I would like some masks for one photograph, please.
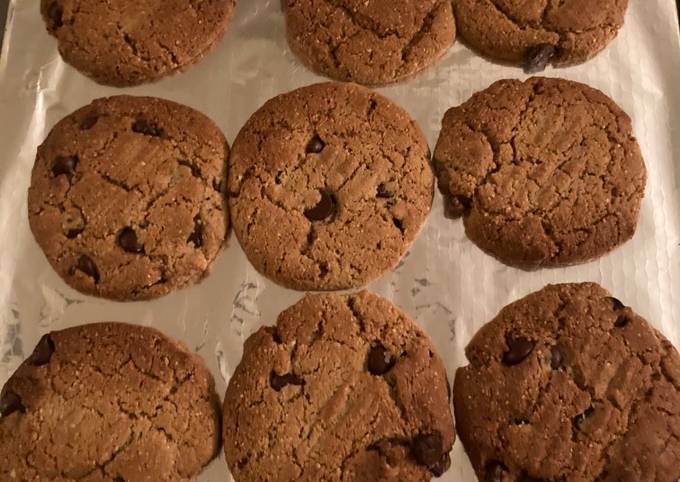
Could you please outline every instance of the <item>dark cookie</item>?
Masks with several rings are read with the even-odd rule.
[[[206,273],[223,245],[227,233],[228,219],[222,186],[225,177],[228,148],[223,135],[212,121],[192,109],[172,102],[153,98],[121,96],[96,101],[61,120],[38,149],[28,201],[30,225],[36,239],[53,267],[68,284],[84,293],[121,300],[153,298],[199,280]]]
[[[447,0],[373,0],[369,2],[362,0],[284,0],[287,23],[288,42],[292,50],[312,69],[337,80],[351,81],[367,85],[386,84],[409,76],[431,65],[443,55],[453,43],[455,38],[455,25],[451,2]]]
[[[65,61],[100,83],[119,86],[128,86],[156,80],[171,73],[182,70],[200,60],[222,37],[235,7],[235,0],[208,0],[200,2],[190,2],[142,0],[129,1],[89,0],[82,2],[71,0],[41,0],[41,11],[49,32],[57,38],[60,53]]]
[[[245,342],[243,357],[229,383],[224,402],[224,436],[226,457],[233,477],[237,482],[270,481],[290,482],[298,480],[337,482],[426,482],[444,473],[450,466],[449,454],[455,438],[445,368],[426,335],[409,319],[386,300],[364,291],[355,295],[309,295],[280,315],[275,327],[261,328]]]
[[[189,352],[184,346],[153,329],[118,323],[103,323],[86,325],[50,333],[41,339],[32,355],[17,369],[0,393],[0,481],[30,481],[141,482],[145,481],[174,482],[193,480],[216,455],[220,445],[220,421],[219,404],[212,377],[198,356]]]
[[[454,7],[459,33],[468,45],[490,58],[524,66],[528,72],[538,72],[550,64],[561,66],[585,62],[606,47],[616,36],[623,24],[628,0],[466,0],[454,0]]]
[[[610,99],[599,91],[582,84],[560,79],[532,78],[523,83],[516,80],[503,80],[476,94],[468,101],[446,113],[434,158],[440,189],[444,195],[451,216],[463,215],[467,236],[481,248],[505,263],[528,269],[569,265],[592,260],[622,244],[633,236],[638,222],[640,206],[646,184],[646,168],[628,116]]]
[[[272,99],[253,115],[234,142],[229,175],[230,210],[235,232],[251,263],[263,274],[288,287],[304,290],[335,290],[361,286],[386,272],[395,266],[418,234],[431,208],[433,192],[433,177],[429,161],[429,149],[421,131],[407,113],[383,97],[362,87],[351,84],[326,83],[305,87]]]
[[[631,309],[609,297],[607,291],[593,283],[549,286],[505,307],[496,318],[478,332],[465,350],[471,365],[458,369],[454,389],[454,401],[457,430],[480,480],[504,482],[521,481],[653,481],[674,482],[680,479],[680,356],[672,344]]]

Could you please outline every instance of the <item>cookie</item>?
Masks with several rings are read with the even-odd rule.
[[[584,283],[549,286],[505,307],[496,318],[478,332],[465,350],[471,364],[458,370],[453,388],[457,430],[480,480],[494,482],[566,480],[588,482],[643,481],[676,482],[680,477],[680,356],[671,343],[639,316],[597,284]]]
[[[455,23],[450,0],[370,0],[283,0],[286,17],[288,42],[293,52],[311,69],[334,79],[372,85],[390,83],[412,75],[434,63],[448,50],[455,40]]]
[[[364,291],[353,295],[322,294],[309,295],[279,315],[276,327],[262,327],[245,342],[243,357],[229,383],[224,402],[223,432],[227,463],[236,482],[280,481],[407,482],[428,481],[444,473],[450,466],[449,454],[455,438],[453,422],[449,406],[449,390],[445,368],[427,336],[405,315],[385,299]]]
[[[526,72],[538,72],[550,64],[561,66],[583,63],[604,49],[616,36],[624,21],[629,0],[571,0],[567,1],[549,0],[454,0],[454,8],[459,34],[470,47],[492,59],[524,66]]]
[[[235,232],[247,256],[256,269],[282,285],[298,290],[338,290],[361,286],[386,272],[395,266],[418,234],[431,208],[433,195],[433,176],[429,161],[429,148],[421,131],[405,111],[378,94],[356,85],[328,83],[305,87],[270,100],[252,116],[234,141],[230,163],[229,190],[230,213]]]
[[[152,81],[184,69],[201,59],[222,37],[235,7],[235,0],[220,0],[190,1],[120,0],[113,2],[106,0],[90,0],[83,2],[72,0],[41,0],[41,11],[49,33],[57,38],[59,51],[63,59],[81,72],[102,84],[118,86],[130,86]]]
[[[228,147],[223,135],[211,120],[191,108],[157,98],[119,96],[97,100],[64,118],[53,129],[38,150],[28,195],[29,222],[34,236],[52,266],[69,285],[83,293],[119,300],[147,299],[160,296],[199,280],[205,275],[224,243],[228,226],[228,216],[224,194],[226,163]]]
[[[523,83],[516,80],[502,80],[446,113],[434,157],[439,187],[445,198],[449,214],[454,217],[463,215],[467,236],[481,248],[507,264],[527,269],[562,266],[585,262],[601,256],[630,239],[635,232],[646,183],[646,168],[628,116],[610,99],[599,91],[582,84],[560,79],[532,78]]]
[[[198,356],[189,352],[183,345],[150,328],[117,323],[101,323],[81,326],[51,333],[42,337],[31,356],[21,365],[4,386],[0,395],[0,481],[70,481],[97,482],[187,481],[194,478],[217,454],[220,444],[220,412],[212,377]]]

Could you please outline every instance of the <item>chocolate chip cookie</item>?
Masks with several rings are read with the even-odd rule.
[[[527,269],[568,265],[592,260],[608,252],[631,238],[635,231],[646,184],[646,168],[628,116],[610,99],[599,91],[582,84],[560,79],[532,78],[523,83],[516,80],[502,80],[446,113],[434,158],[440,189],[444,195],[450,216],[463,216],[468,237],[481,248],[505,263]]]
[[[191,108],[161,99],[142,97],[119,96],[97,100],[64,118],[53,129],[38,150],[28,196],[29,222],[35,238],[53,267],[68,284],[83,293],[120,300],[146,299],[160,296],[198,280],[205,275],[224,243],[229,223],[224,194],[226,163],[228,147],[223,135],[211,120]]]
[[[538,72],[550,64],[561,66],[582,63],[590,59],[606,47],[616,36],[624,21],[629,0],[454,0],[454,9],[460,35],[467,44],[484,55],[494,59],[524,66],[527,72]]]
[[[369,2],[362,0],[284,0],[283,4],[286,13],[288,42],[291,48],[308,67],[322,74],[338,80],[349,81],[370,85],[390,83],[419,72],[439,59],[453,44],[455,37],[455,23],[450,0],[373,0]]]
[[[177,71],[182,70],[201,59],[222,37],[235,7],[235,0],[182,1],[178,0],[120,0],[113,2],[106,0],[89,0],[85,2],[73,0],[41,0],[41,11],[49,33],[57,38],[59,51],[64,60],[99,83],[117,86],[129,86],[153,81]]]
[[[433,193],[433,176],[429,161],[429,148],[421,131],[405,111],[376,93],[354,84],[324,83],[302,88],[270,100],[250,118],[234,142],[229,175],[230,210],[235,232],[251,263],[261,272],[280,284],[298,290],[337,290],[361,286],[386,272],[396,265],[417,235],[431,208]]]
[[[549,286],[505,307],[496,318],[478,332],[465,350],[471,365],[458,369],[454,387],[454,402],[458,432],[480,480],[504,482],[519,481],[643,481],[676,482],[680,477],[680,356],[671,343],[632,310],[597,284],[586,283]]]
[[[276,481],[411,482],[427,481],[444,473],[450,466],[449,455],[455,436],[449,405],[449,390],[445,368],[427,336],[411,320],[385,299],[365,292],[347,296],[333,294],[309,295],[280,315],[275,327],[263,327],[246,341],[242,359],[229,383],[224,402],[224,434],[226,456],[232,475],[237,482]]]
[[[81,326],[47,334],[40,340],[33,353],[10,378],[0,394],[0,481],[79,481],[138,482],[147,481],[178,482],[193,479],[217,454],[220,444],[220,412],[212,377],[199,357],[189,352],[184,346],[153,329],[118,323],[100,323]]]

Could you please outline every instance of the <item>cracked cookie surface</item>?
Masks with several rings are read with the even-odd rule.
[[[52,266],[69,285],[83,293],[120,300],[147,299],[157,297],[201,279],[207,272],[224,243],[229,224],[224,192],[228,147],[223,135],[212,121],[193,109],[166,100],[144,97],[119,96],[94,101],[58,122],[38,150],[28,196],[29,222],[35,238]]]
[[[192,480],[216,455],[220,446],[220,408],[212,377],[198,356],[154,329],[118,323],[97,323],[49,333],[42,338],[31,355],[10,378],[0,394],[0,479],[4,481],[115,482],[176,482]]]
[[[361,286],[386,272],[396,265],[419,232],[431,208],[433,195],[433,176],[429,160],[429,149],[421,131],[405,111],[377,93],[353,84],[324,83],[305,87],[279,96],[269,101],[251,117],[234,142],[230,162],[229,193],[230,213],[235,232],[247,256],[256,269],[280,284],[299,290],[337,290]]]
[[[551,285],[507,306],[476,334],[466,349],[469,366],[458,369],[454,387],[454,402],[458,432],[480,480],[496,482],[530,481],[617,482],[676,482],[680,476],[680,357],[676,349],[645,320],[596,283]]]
[[[624,21],[628,0],[454,0],[454,9],[460,36],[473,48],[492,59],[530,66],[537,49],[548,48],[550,53],[535,70],[539,70],[547,64],[567,65],[585,62],[602,50],[615,38]]]
[[[455,438],[446,372],[428,337],[411,320],[385,299],[364,291],[354,295],[319,294],[309,295],[279,315],[276,326],[261,328],[245,342],[243,358],[230,381],[224,400],[224,432],[226,459],[237,482],[362,481],[426,482],[448,470],[450,463],[449,454]]]
[[[439,59],[448,50],[455,40],[455,23],[450,0],[315,0],[283,0],[287,23],[287,36],[290,47],[311,69],[335,79],[369,85],[384,84],[396,81],[419,72]]]
[[[646,168],[628,116],[610,99],[599,91],[582,84],[565,80],[536,77],[526,81],[502,80],[446,113],[434,157],[439,187],[446,200],[449,215],[463,216],[467,236],[481,248],[505,263],[527,269],[570,265],[595,259],[627,241],[635,233],[646,182]]]
[[[41,11],[49,32],[57,38],[59,51],[65,61],[100,83],[119,86],[128,86],[156,80],[171,73],[181,70],[198,61],[222,37],[235,7],[235,0],[134,0],[41,0]]]

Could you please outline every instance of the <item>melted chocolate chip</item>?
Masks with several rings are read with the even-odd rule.
[[[429,468],[436,466],[441,463],[445,454],[444,452],[442,438],[440,433],[434,432],[435,433],[421,434],[413,439],[412,446],[413,455],[418,463]]]
[[[274,372],[272,372],[270,376],[270,384],[272,388],[276,391],[281,391],[284,387],[288,385],[292,385],[301,386],[305,384],[305,381],[300,378],[292,373],[281,375],[279,375]]]
[[[402,234],[405,232],[405,228],[403,222],[404,221],[393,216],[393,224],[399,229]]]
[[[313,207],[304,211],[304,215],[311,221],[323,221],[332,217],[336,211],[336,203],[334,196],[324,191],[320,191],[321,198],[317,204]]]
[[[381,198],[392,198],[394,194],[390,192],[387,188],[383,182],[378,185],[376,197]]]
[[[607,297],[606,300],[612,305],[612,309],[616,311],[619,311],[625,309],[625,305],[619,300],[617,298],[611,297]]]
[[[52,166],[52,172],[55,177],[62,175],[66,175],[70,179],[74,176],[76,167],[79,161],[78,156],[58,156],[55,160]]]
[[[57,2],[52,2],[49,6],[47,10],[47,15],[51,22],[53,28],[59,28],[63,26],[63,7]]]
[[[0,417],[5,417],[15,412],[20,412],[25,413],[26,410],[20,397],[15,393],[11,391],[7,391],[0,400]]]
[[[382,344],[379,343],[372,347],[369,351],[367,359],[367,370],[373,375],[379,376],[386,373],[394,366],[395,362],[387,350]]]
[[[543,71],[558,51],[554,45],[547,43],[543,43],[532,47],[527,50],[525,58],[524,71],[529,74]]]
[[[503,356],[503,363],[508,366],[516,365],[525,360],[534,349],[534,342],[531,341],[523,337],[516,337],[510,336],[507,340],[508,349]]]
[[[552,369],[556,370],[562,367],[563,360],[563,356],[562,354],[557,347],[553,347],[551,350],[551,357],[550,361],[551,367]]]
[[[623,314],[618,316],[614,324],[615,328],[622,328],[626,326],[630,321],[630,319],[627,315]]]
[[[322,152],[326,145],[323,141],[316,133],[313,138],[309,141],[305,149],[306,153],[314,153],[318,154],[318,153]]]
[[[140,117],[135,120],[132,126],[133,132],[138,133],[149,136],[156,137],[164,138],[166,134],[164,130],[146,120],[146,119]]]
[[[581,430],[582,426],[587,419],[593,415],[595,409],[591,406],[579,415],[575,417],[572,422],[575,430]]]
[[[501,462],[496,460],[491,460],[493,461],[488,462],[485,469],[485,475],[484,482],[501,482],[502,480],[503,474],[507,471],[507,467]]]
[[[129,227],[123,228],[118,235],[118,243],[121,248],[125,251],[131,253],[142,253],[144,250],[144,246],[139,241],[135,230]]]
[[[97,122],[99,118],[99,116],[95,113],[89,113],[80,123],[80,128],[83,130],[88,130],[92,128]]]
[[[30,359],[31,364],[35,366],[42,366],[48,364],[55,350],[55,345],[49,334],[46,334],[40,339],[33,352]]]
[[[186,243],[193,243],[194,247],[198,248],[202,247],[203,243],[203,227],[202,220],[198,214],[194,219],[194,230],[188,238]]]
[[[89,257],[85,255],[81,255],[79,259],[75,268],[77,270],[94,279],[94,283],[98,283],[100,279],[100,276],[97,268],[93,260]]]

